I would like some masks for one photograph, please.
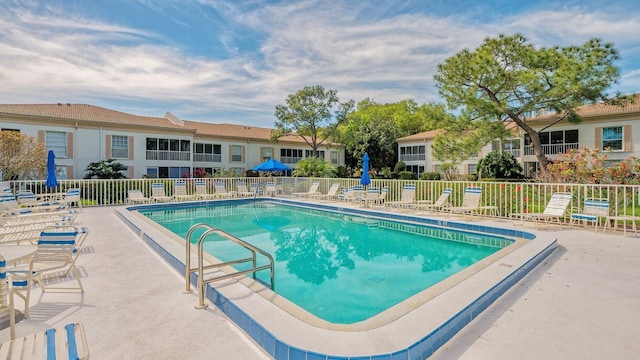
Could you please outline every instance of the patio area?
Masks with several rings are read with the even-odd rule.
[[[195,310],[197,293],[183,294],[183,277],[167,265],[114,215],[115,207],[90,207],[83,209],[77,221],[91,230],[77,262],[85,289],[84,293],[41,293],[38,288],[33,291],[30,317],[19,322],[16,327],[18,337],[71,322],[82,322],[85,327],[92,359],[269,359],[267,355],[217,308],[211,306],[206,310]],[[640,237],[610,233],[604,234],[578,228],[552,226],[550,230],[558,237],[559,248],[540,265],[433,355],[431,359],[487,359],[530,358],[567,359],[634,358],[637,352],[634,339],[640,335],[636,325],[640,320],[637,304],[640,297]],[[469,218],[473,222],[485,221],[495,226],[512,227],[510,221]],[[0,331],[0,341],[9,340],[8,328]],[[17,301],[16,308],[21,309],[21,302]]]

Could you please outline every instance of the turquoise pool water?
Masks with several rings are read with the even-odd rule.
[[[365,217],[266,202],[233,205],[215,204],[164,210],[143,210],[141,213],[183,238],[194,223],[206,223],[226,231],[272,254],[275,261],[275,288],[276,292],[319,318],[338,324],[352,324],[369,318],[420,292],[509,245],[512,241],[505,238]],[[247,250],[215,236],[210,236],[205,245],[206,251],[222,261],[227,261],[247,256]],[[269,271],[258,272],[258,278],[269,284]],[[192,241],[197,242],[201,231],[195,233]],[[266,263],[266,259],[259,259],[260,264]]]

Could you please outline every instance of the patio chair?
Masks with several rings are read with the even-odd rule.
[[[524,224],[525,220],[533,221],[536,226],[541,222],[547,223],[547,228],[552,220],[560,221],[564,217],[569,205],[572,201],[573,195],[572,193],[564,192],[557,192],[552,194],[550,199],[543,212],[539,213],[512,213],[510,216],[513,222],[519,219],[521,224]]]
[[[45,223],[64,224],[72,224],[77,217],[78,212],[74,209],[44,212],[33,212],[28,209],[21,209],[19,210],[15,210],[1,217],[0,218],[0,224],[4,227],[21,226],[31,224]]]
[[[17,339],[13,335],[12,340],[0,343],[0,359],[45,359],[49,360],[64,359],[84,360],[89,359],[89,349],[85,333],[81,323],[71,323],[64,326],[53,328]]]
[[[429,202],[418,202],[413,206],[416,211],[422,210],[431,212],[434,211],[442,211],[447,208],[451,204],[449,202],[449,198],[452,192],[452,189],[448,188],[443,190],[441,194],[435,202],[427,201]]]
[[[242,197],[252,197],[255,195],[254,191],[250,191],[247,187],[247,186],[246,182],[242,182],[240,181],[236,183],[237,191],[237,196]]]
[[[37,283],[42,291],[50,290],[63,291],[77,290],[84,292],[80,278],[80,274],[75,264],[79,250],[88,232],[86,229],[70,226],[66,227],[50,227],[41,232],[37,243],[38,249],[30,262],[9,269],[8,273],[11,273],[14,294],[22,299],[25,305],[24,316],[28,318],[31,289]],[[52,279],[65,279],[69,273],[73,273],[78,287],[54,286],[49,286]]]
[[[472,215],[477,212],[480,206],[480,201],[482,197],[482,188],[478,187],[467,187],[464,192],[462,203],[460,206],[451,206],[443,209],[450,214],[462,214],[460,215],[468,214]]]
[[[384,204],[391,207],[404,208],[408,208],[413,206],[415,202],[416,190],[416,184],[405,184],[403,187],[400,200],[387,202]]]
[[[213,193],[209,193],[207,189],[207,184],[206,180],[195,180],[195,184],[196,194],[197,197],[203,199],[213,199],[218,198],[220,197]]]
[[[587,223],[590,222],[594,224],[594,231],[597,231],[601,219],[606,219],[609,215],[609,203],[608,199],[585,199],[583,207],[581,212],[577,213],[572,213],[570,217],[570,226],[571,228],[576,221],[581,221],[586,228]]]
[[[278,188],[276,184],[276,183],[271,182],[265,184],[265,195],[268,196],[276,196],[278,193]]]
[[[82,207],[81,194],[81,190],[76,188],[72,188],[67,190],[64,196],[59,202],[59,203],[68,207],[71,207],[72,204],[75,204],[80,210]]]
[[[312,195],[316,195],[321,193],[318,191],[320,184],[320,182],[313,182],[309,188],[310,189],[306,192],[302,192],[292,193],[293,198],[294,197],[304,197],[306,198]]]
[[[21,190],[14,198],[12,202],[11,198],[12,194],[9,192],[2,192],[5,200],[5,205],[18,212],[38,212],[59,211],[68,209],[67,205],[58,203],[39,201],[34,193],[28,190]]]
[[[0,314],[8,313],[9,320],[10,334],[11,340],[15,339],[15,314],[13,294],[12,279],[7,275],[6,270],[6,262],[4,257],[0,253]]]
[[[186,200],[184,201],[192,200],[196,200],[198,196],[189,194],[187,192],[186,180],[175,180],[173,186],[174,187],[173,198],[177,200]]]
[[[362,197],[364,193],[364,187],[361,185],[352,185],[354,186],[350,186],[345,192],[344,190],[342,194],[340,194],[338,198],[347,202],[352,202],[356,200],[357,199]]]
[[[156,202],[168,202],[174,199],[172,196],[167,196],[165,191],[165,187],[163,183],[152,183],[151,186],[151,199]]]
[[[384,187],[380,189],[376,187],[372,187],[367,189],[366,194],[361,200],[365,206],[374,205],[383,205],[386,199],[388,191],[388,187]]]
[[[128,189],[128,194],[127,203],[130,204],[147,204],[152,202],[153,201],[149,198],[144,196],[144,195],[141,190],[135,189],[130,189],[129,191]]]
[[[329,189],[326,194],[319,193],[315,194],[311,194],[309,197],[313,199],[323,200],[336,199],[337,199],[338,195],[338,191],[339,191],[341,187],[341,183],[333,183]]]
[[[214,185],[215,193],[218,197],[225,198],[232,198],[236,196],[236,193],[234,192],[227,191],[224,182],[215,182]]]

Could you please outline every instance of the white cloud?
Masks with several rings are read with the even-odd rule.
[[[228,44],[229,57],[221,60],[192,55],[180,44],[171,43],[169,35],[84,17],[77,9],[66,21],[57,8],[36,12],[31,6],[0,13],[0,80],[5,88],[13,90],[0,95],[0,102],[88,102],[102,106],[100,99],[106,104],[124,103],[118,110],[157,116],[169,111],[185,119],[219,122],[235,122],[272,127],[274,106],[284,102],[286,96],[306,86],[318,85],[337,90],[341,100],[371,98],[379,102],[393,102],[412,97],[421,103],[438,100],[433,78],[437,64],[464,48],[476,48],[485,37],[520,32],[537,44],[545,46],[579,44],[591,37],[599,37],[631,49],[638,48],[638,40],[632,35],[638,33],[640,23],[601,11],[578,9],[533,12],[499,19],[500,23],[482,23],[464,15],[444,17],[420,14],[407,14],[373,21],[377,16],[365,3],[301,1],[280,5],[240,4],[202,1],[230,19],[221,41]],[[240,51],[234,41],[242,29],[260,34],[261,46],[253,51]],[[640,86],[637,53],[634,49],[628,74],[623,74],[622,84],[629,89]],[[158,3],[146,2],[157,13],[163,12]]]

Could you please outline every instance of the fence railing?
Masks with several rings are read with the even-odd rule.
[[[498,217],[509,217],[510,213],[542,212],[554,192],[571,192],[574,196],[568,213],[581,210],[585,199],[594,198],[608,199],[610,203],[610,215],[615,216],[627,215],[640,216],[640,185],[576,184],[512,182],[406,180],[373,179],[369,186],[388,189],[386,201],[398,201],[401,197],[404,184],[416,184],[416,201],[435,201],[445,189],[451,189],[450,201],[454,207],[461,204],[465,188],[470,187],[482,188],[481,206],[490,206],[498,209]],[[151,183],[164,183],[166,195],[173,195],[174,179],[94,179],[90,180],[78,179],[76,180],[59,180],[59,184],[54,188],[47,188],[44,180],[30,181],[12,181],[10,185],[14,193],[21,189],[27,189],[37,194],[44,193],[60,193],[72,188],[80,189],[83,206],[105,206],[126,204],[128,189],[139,189],[147,196],[151,196]],[[306,192],[312,182],[320,182],[319,191],[325,194],[334,182],[345,188],[361,183],[358,178],[311,178],[289,177],[241,177],[231,178],[179,179],[186,181],[188,193],[195,193],[195,180],[204,180],[210,193],[214,193],[214,183],[222,182],[228,191],[235,191],[237,181],[246,182],[248,188],[273,182],[277,184],[278,196],[289,196],[295,192]]]

